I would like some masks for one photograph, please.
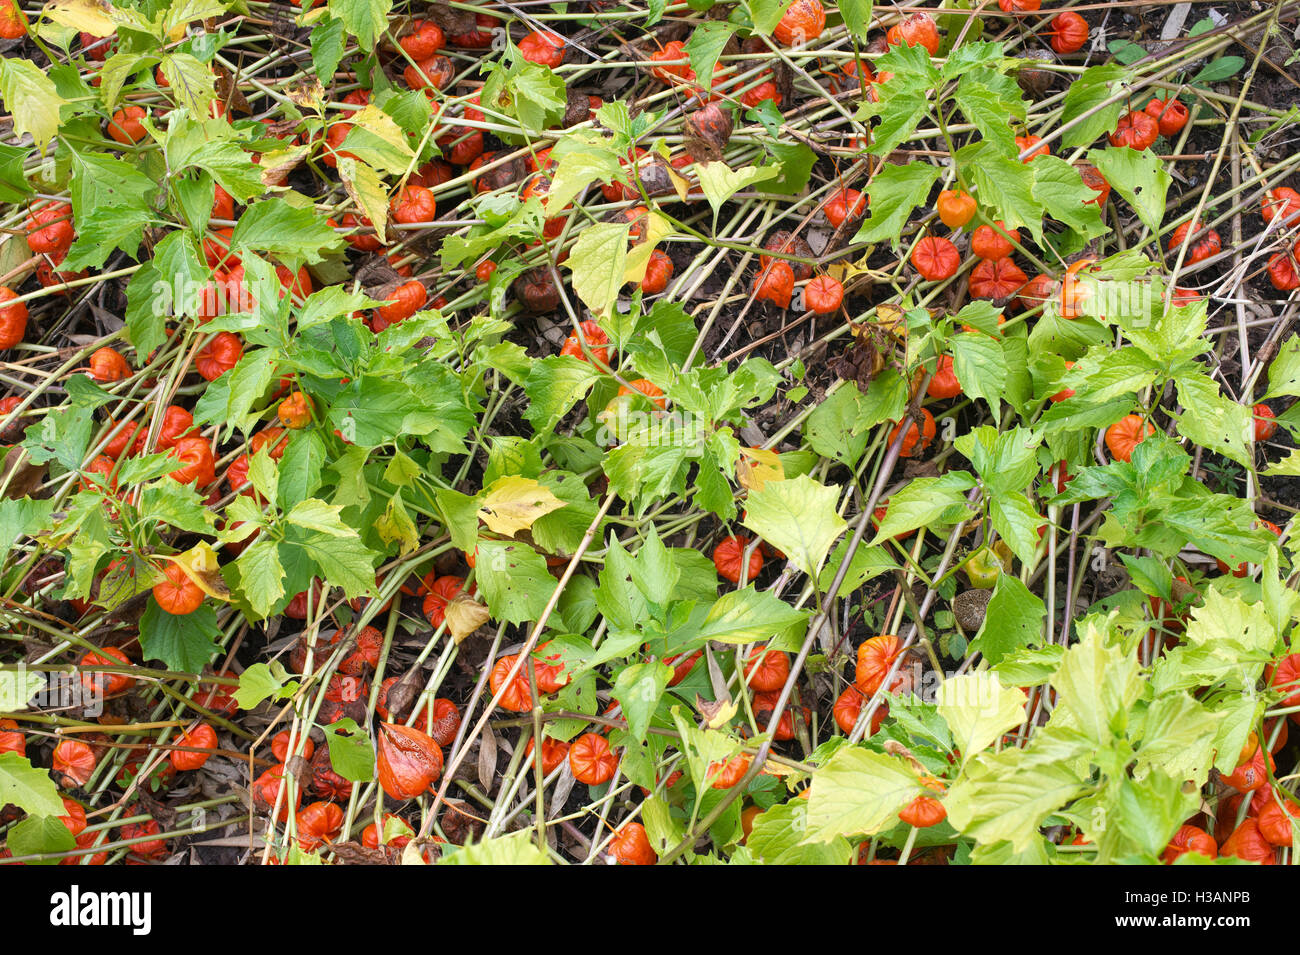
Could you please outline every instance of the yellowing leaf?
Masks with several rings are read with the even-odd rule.
[[[936,696],[937,710],[952,731],[954,744],[961,752],[963,761],[967,761],[996,741],[1002,733],[1021,724],[1026,717],[1025,706],[1026,694],[1018,688],[1005,688],[990,672],[977,672],[947,679],[939,686]]]
[[[629,226],[625,223],[597,223],[584,227],[565,264],[572,271],[572,286],[581,301],[598,316],[608,316],[624,282]]]
[[[261,183],[267,187],[281,185],[284,178],[295,168],[302,163],[311,147],[304,145],[262,154],[259,166]]]
[[[414,153],[403,131],[391,117],[376,106],[367,105],[349,117],[348,121],[352,127],[344,141],[343,148],[369,164],[385,172],[397,175],[405,173],[414,157]]]
[[[778,177],[780,173],[779,167],[769,166],[759,167],[751,166],[733,170],[724,162],[717,162],[696,163],[696,172],[703,192],[714,212],[715,220],[720,207],[737,192],[749,185]]]
[[[649,215],[645,239],[631,248],[626,254],[623,282],[634,282],[639,284],[644,278],[652,253],[658,242],[670,234],[673,230],[670,221],[664,216],[653,212]]]
[[[855,747],[844,747],[814,773],[807,815],[807,834],[804,842],[826,842],[838,836],[871,835],[898,824],[898,813],[915,797],[926,793],[916,774],[902,759]]]
[[[205,542],[200,542],[187,551],[167,558],[181,568],[185,575],[209,596],[225,601],[231,600],[231,594],[220,572],[219,559],[214,549]]]
[[[529,529],[537,519],[566,505],[549,490],[534,479],[517,476],[505,476],[494,481],[483,499],[477,514],[493,532],[512,537],[521,530]]]
[[[338,158],[338,170],[346,190],[357,205],[371,221],[381,240],[385,233],[389,206],[387,193],[379,174],[370,166],[349,157]]]
[[[445,619],[448,630],[458,644],[477,630],[490,619],[490,613],[486,606],[462,592],[447,603],[445,610]]]
[[[740,451],[741,457],[737,464],[737,479],[741,486],[751,491],[761,491],[768,481],[780,481],[785,479],[783,464],[778,453],[770,449],[748,448],[742,447]]]
[[[314,79],[312,81],[293,85],[288,89],[287,94],[292,102],[304,111],[321,112],[325,99],[325,90],[318,80]]]
[[[841,493],[840,487],[823,485],[803,474],[793,480],[767,481],[763,489],[750,492],[744,525],[788,556],[793,563],[807,574],[815,576],[834,543],[847,527],[847,523],[835,509]]]
[[[44,14],[53,21],[76,30],[91,34],[96,37],[106,37],[115,34],[116,26],[112,16],[115,12],[111,4],[104,0],[51,0],[44,8]]]
[[[210,102],[215,98],[214,77],[209,67],[191,54],[180,53],[164,56],[160,66],[170,85],[170,89],[178,104],[187,108],[196,116],[206,115]]]
[[[53,82],[40,68],[30,61],[19,57],[2,57],[0,61],[0,96],[6,109],[12,114],[15,132],[19,134],[30,133],[39,148],[43,150],[58,130],[60,107],[67,102],[59,95]]]

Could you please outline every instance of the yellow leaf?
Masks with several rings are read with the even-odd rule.
[[[311,82],[306,82],[292,86],[288,90],[289,99],[297,106],[304,111],[319,113],[323,111],[323,106],[325,99],[325,91],[319,80],[313,78]]]
[[[295,168],[302,163],[311,147],[305,145],[283,150],[278,150],[261,154],[259,167],[261,180],[264,186],[277,186],[283,184],[283,179]]]
[[[187,577],[209,596],[228,602],[231,598],[231,594],[220,572],[219,559],[214,549],[205,542],[200,542],[186,552],[172,556],[163,555],[180,567]]]
[[[427,865],[420,848],[413,839],[403,849],[401,859],[401,865]]]
[[[473,633],[490,619],[490,612],[485,606],[466,594],[462,593],[455,596],[445,607],[445,618],[447,627],[457,644]]]
[[[551,491],[534,479],[517,476],[506,476],[494,481],[483,500],[478,515],[493,532],[512,537],[519,531],[530,528],[535,521],[546,514],[565,506]]]
[[[116,12],[107,0],[51,0],[44,8],[44,14],[53,21],[76,30],[91,34],[96,37],[105,37],[115,35],[116,27],[112,15]]]
[[[370,165],[342,155],[338,160],[338,170],[346,190],[356,204],[372,222],[378,236],[382,239],[385,234],[389,206],[387,192],[379,175]]]
[[[690,182],[679,174],[670,166],[668,169],[668,175],[681,201],[686,203],[690,188]]]
[[[626,258],[623,281],[639,283],[643,280],[653,251],[659,241],[672,233],[672,223],[664,216],[651,212],[649,216],[645,240],[629,248]]]
[[[373,105],[368,105],[349,116],[348,121],[354,128],[359,127],[380,140],[391,149],[391,153],[384,157],[384,161],[390,165],[389,172],[400,173],[408,161],[414,158],[414,153],[401,127],[384,111]],[[371,159],[370,154],[364,158]]]
[[[737,479],[741,486],[752,491],[761,491],[768,481],[780,481],[785,479],[783,467],[778,453],[769,449],[747,448],[741,447],[741,457],[737,464]]]
[[[843,284],[847,285],[851,279],[864,274],[870,274],[871,270],[868,264],[868,256],[864,257],[855,262],[850,262],[841,260],[826,266],[825,271],[827,275],[838,280]]]
[[[719,730],[729,724],[738,711],[738,704],[730,700],[701,708],[702,714],[706,716],[705,729]]]

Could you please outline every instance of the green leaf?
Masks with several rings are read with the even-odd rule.
[[[1293,333],[1280,347],[1268,370],[1269,389],[1261,400],[1286,395],[1300,395],[1300,335]]]
[[[12,751],[0,752],[0,800],[7,804],[12,804],[35,816],[61,816],[65,811],[58,789],[47,770],[33,766],[29,759]]]
[[[551,355],[534,362],[523,388],[529,404],[523,414],[539,435],[551,432],[559,421],[577,402],[583,398],[600,378],[600,373],[588,362],[569,356]]]
[[[250,205],[243,213],[233,231],[231,242],[232,249],[242,249],[259,253],[266,253],[284,260],[287,265],[312,264],[322,261],[326,252],[341,250],[344,240],[327,225],[324,218],[316,214],[313,208],[296,208],[281,198],[271,198]]]
[[[1144,225],[1153,232],[1158,232],[1166,208],[1166,195],[1172,180],[1159,158],[1150,149],[1139,151],[1126,147],[1110,147],[1099,150],[1091,150],[1087,157],[1113,187],[1132,207]]]
[[[954,372],[965,393],[973,399],[983,399],[993,411],[997,411],[1006,389],[1008,366],[1002,345],[998,340],[980,332],[961,332],[950,338]]]
[[[716,226],[718,212],[724,203],[740,190],[754,183],[776,178],[780,172],[779,166],[775,165],[757,167],[749,166],[733,171],[724,161],[695,163],[695,167],[701,188],[714,212],[714,222]]]
[[[260,662],[252,664],[239,675],[239,686],[232,695],[242,710],[252,710],[268,699],[282,700],[291,697],[299,685],[299,681],[288,679],[289,675],[280,661],[272,661],[270,665]]]
[[[1194,789],[1189,793],[1183,785],[1184,777],[1170,775],[1157,769],[1134,778],[1126,778],[1120,781],[1118,804],[1118,830],[1140,850],[1151,856],[1157,856],[1169,842],[1185,819],[1196,811],[1200,802],[1199,795]]]
[[[1225,715],[1211,712],[1185,692],[1176,692],[1156,698],[1143,715],[1140,730],[1139,760],[1141,765],[1154,767],[1181,780],[1191,779],[1199,786],[1205,782],[1214,760],[1217,733]],[[1240,743],[1233,756],[1240,750]]]
[[[160,660],[168,669],[189,673],[200,673],[219,649],[217,639],[223,635],[217,623],[215,610],[210,603],[204,602],[195,612],[185,615],[174,615],[162,610],[155,601],[150,600],[141,619],[139,628],[141,648],[146,659]]]
[[[754,25],[755,32],[764,36],[770,35],[780,21],[792,0],[742,0],[742,5]]]
[[[1044,819],[1086,790],[1088,784],[1076,768],[1076,762],[1091,751],[1093,744],[1078,734],[1050,726],[1039,731],[1026,749],[1009,748],[998,754],[983,753],[968,763],[963,774],[943,801],[951,824],[964,835],[986,845],[1008,840],[1017,851],[1023,851],[1041,838],[1038,831]]]
[[[854,849],[845,837],[837,836],[825,843],[804,844],[803,840],[807,827],[808,801],[796,798],[768,808],[754,820],[752,831],[745,845],[766,865],[847,865],[852,857]]]
[[[1122,68],[1113,64],[1104,64],[1090,67],[1072,81],[1064,98],[1061,125],[1066,125],[1077,119],[1079,123],[1062,134],[1061,146],[1070,149],[1091,145],[1097,138],[1114,130],[1124,105],[1121,100],[1103,107],[1102,103],[1113,94],[1112,85],[1123,80],[1127,74]]]
[[[576,148],[564,151],[559,157],[552,182],[545,199],[545,207],[549,215],[555,215],[569,205],[584,188],[599,180],[612,182],[620,179],[622,174],[617,156],[608,149],[593,147],[587,148]],[[555,152],[561,152],[558,145]]]
[[[1020,725],[1026,718],[1026,694],[1017,688],[1005,688],[992,673],[981,671],[948,678],[939,685],[936,695],[937,710],[951,730],[953,744],[960,752],[964,764],[998,740],[1004,732]]]
[[[1015,158],[1019,152],[1009,120],[1024,118],[1024,107],[1022,101],[1009,101],[984,84],[984,80],[988,74],[987,69],[981,69],[976,73],[967,73],[961,77],[953,99],[969,121],[975,125],[984,141],[991,143],[1000,153],[1009,158]]]
[[[199,301],[194,291],[202,287],[212,279],[212,272],[200,256],[198,245],[193,235],[185,231],[178,230],[168,233],[154,248],[152,267],[165,279],[165,286],[171,294],[171,314],[192,316],[196,314]]]
[[[868,39],[868,29],[872,20],[873,6],[873,0],[840,0],[837,6],[840,13],[849,32],[861,42],[865,43]]]
[[[364,51],[368,52],[373,49],[378,38],[382,36],[388,24],[388,17],[393,5],[392,0],[328,0],[329,13],[341,20],[348,33],[355,37]]]
[[[567,95],[564,80],[547,66],[524,62],[509,83],[514,95],[506,112],[514,116],[524,132],[534,135],[549,127],[557,125],[563,117]]]
[[[327,504],[319,499],[307,499],[295,506],[286,517],[287,523],[334,537],[345,538],[356,537],[356,531],[343,522],[340,516],[341,507]]]
[[[1139,44],[1126,40],[1113,40],[1108,43],[1108,49],[1119,63],[1129,65],[1146,56],[1146,49]]]
[[[1178,400],[1183,409],[1178,419],[1178,430],[1183,436],[1207,449],[1248,467],[1253,464],[1253,450],[1246,441],[1253,431],[1253,419],[1251,409],[1227,399],[1214,381],[1204,374],[1189,374],[1177,378]]]
[[[339,156],[337,160],[339,174],[345,188],[371,223],[379,237],[384,235],[388,224],[389,204],[387,190],[379,173],[371,166],[349,156]]]
[[[211,534],[216,520],[213,511],[205,506],[205,499],[191,485],[182,485],[173,479],[155,480],[141,489],[140,514],[154,520],[162,521],[177,529],[194,533]],[[165,474],[174,468],[174,460],[165,455],[160,457],[154,470]],[[133,483],[124,465],[119,474],[119,480],[123,483]],[[132,459],[136,462],[149,459]]]
[[[752,585],[740,590],[727,592],[713,604],[694,642],[701,644],[708,640],[732,644],[743,644],[758,641],[796,626],[807,620],[808,612],[794,609],[769,591],[758,591]]]
[[[925,202],[940,173],[939,167],[926,163],[912,163],[904,165],[886,163],[872,180],[868,191],[870,216],[863,224],[854,238],[854,243],[888,241],[892,246],[897,244],[903,227],[917,207]]]
[[[628,731],[638,743],[644,743],[651,718],[657,708],[673,672],[672,668],[661,662],[632,664],[619,672],[612,693],[621,706],[623,714],[628,721]]]
[[[596,223],[583,229],[566,263],[572,274],[572,282],[575,293],[597,316],[608,316],[623,284],[629,229],[628,224]]]
[[[1006,492],[1025,490],[1038,474],[1039,469],[1036,456],[1039,440],[1033,433],[1021,427],[1001,432],[990,426],[981,426],[954,440],[954,447],[969,459],[983,482],[987,494],[994,497]]]
[[[1032,564],[1038,542],[1038,529],[1044,524],[1044,518],[1037,512],[1023,493],[1012,491],[1006,491],[989,498],[990,515],[994,528],[1006,541],[1018,558],[1025,564]]]
[[[974,479],[966,472],[954,471],[937,478],[918,478],[890,497],[887,511],[871,544],[875,545],[922,526],[948,526],[956,524],[972,516],[964,494],[975,485]]]
[[[783,195],[794,195],[800,193],[808,184],[812,169],[818,158],[816,153],[803,143],[785,143],[768,141],[763,144],[775,161],[775,167],[779,169],[779,177],[769,181],[764,188],[765,192]]]
[[[29,672],[21,669],[17,671],[0,671],[0,712],[13,713],[28,709],[29,701],[46,686],[44,677],[38,672]]]
[[[322,728],[329,748],[330,764],[334,771],[347,780],[356,783],[368,782],[374,779],[375,751],[369,736],[350,718],[345,718]]]
[[[1245,59],[1239,56],[1223,56],[1212,61],[1204,67],[1188,82],[1192,85],[1206,85],[1221,82],[1234,76],[1242,70],[1246,64]]]
[[[280,478],[277,490],[281,508],[292,509],[317,491],[321,485],[321,475],[327,456],[324,440],[317,431],[292,431],[289,443],[283,455],[279,468]]]
[[[692,32],[684,47],[695,75],[706,90],[711,89],[715,66],[720,55],[737,28],[727,21],[711,20],[703,20]]]
[[[875,115],[881,115],[881,121],[872,130],[872,139],[868,153],[882,157],[889,155],[903,143],[911,138],[921,120],[928,114],[930,107],[929,97],[924,91],[905,87],[892,91],[891,86],[903,86],[904,81],[896,77],[878,86],[881,104],[868,103],[859,109],[859,117],[865,119]]]
[[[370,104],[350,115],[348,132],[340,148],[353,155],[365,165],[393,175],[401,175],[407,168],[414,157],[414,153],[405,133],[392,116],[374,104]]]
[[[75,839],[65,823],[53,814],[31,816],[16,823],[7,833],[7,847],[12,854],[18,856],[69,852],[77,847]],[[58,861],[50,859],[35,864],[54,865]],[[58,811],[61,815],[65,811],[60,801]]]
[[[816,576],[832,546],[845,530],[847,523],[836,510],[842,488],[820,484],[806,475],[801,475],[793,480],[769,481],[760,489],[749,493],[744,525],[782,552],[801,570],[810,576]]]
[[[991,210],[990,218],[1003,221],[1007,228],[1027,227],[1037,241],[1042,241],[1042,204],[1033,196],[1034,176],[1033,166],[999,154],[991,143],[978,142],[958,150],[957,160],[970,168],[980,205]]]
[[[836,389],[813,410],[804,426],[806,440],[816,453],[851,467],[856,465],[865,450],[870,433],[871,422],[864,427],[861,422],[865,398],[855,386],[847,385]]]
[[[807,812],[807,842],[828,842],[839,836],[871,835],[894,826],[898,821],[898,812],[924,791],[917,776],[902,759],[857,747],[842,748],[823,766],[815,770]]]
[[[502,622],[517,623],[537,620],[545,608],[556,586],[556,580],[547,571],[544,558],[533,549],[525,544],[484,539],[479,541],[475,565],[476,577],[485,600],[494,618]]]
[[[1040,648],[1013,651],[1003,657],[1001,662],[993,666],[994,671],[1002,681],[1004,685],[1020,687],[1041,685],[1049,681],[1059,667],[1066,648],[1056,644]]]
[[[144,228],[154,217],[146,198],[157,191],[158,185],[132,164],[104,155],[71,151],[71,200],[75,215],[78,236],[64,264],[70,269],[86,267],[100,268],[114,249],[120,249],[133,257],[139,248]]]
[[[350,531],[350,536],[342,537],[336,534],[315,534],[309,537],[300,546],[316,563],[326,581],[343,589],[345,596],[350,599],[365,594],[373,594],[375,589],[374,554],[367,549],[355,531]]]
[[[1033,195],[1051,217],[1067,225],[1086,240],[1105,234],[1107,228],[1101,220],[1099,207],[1091,201],[1097,194],[1084,183],[1078,170],[1066,161],[1053,156],[1038,156],[1030,165],[1034,173]]]
[[[996,667],[1017,651],[1038,644],[1041,640],[1046,610],[1042,600],[1034,594],[1015,575],[1003,573],[998,578],[993,595],[986,609],[984,620],[976,637],[969,646],[971,652],[980,652],[991,666]]]
[[[841,599],[846,598],[868,581],[884,573],[898,568],[885,547],[869,547],[864,544],[859,546],[855,551],[837,595]],[[851,538],[846,536],[836,546],[822,569],[818,579],[818,586],[823,593],[829,589],[842,562]]]
[[[332,16],[324,16],[312,26],[310,41],[312,62],[316,77],[329,77],[334,75],[345,51],[344,22]]]
[[[22,202],[35,193],[26,178],[23,166],[29,150],[22,147],[0,144],[0,202],[13,203]]]
[[[234,563],[240,582],[240,589],[256,617],[265,618],[285,594],[284,585],[285,574],[282,565],[277,544],[266,537],[261,537],[245,550]]]
[[[531,830],[523,830],[506,836],[491,838],[477,844],[473,844],[445,852],[439,860],[438,865],[473,865],[496,866],[549,865],[550,861],[547,855],[536,847],[532,840]]]
[[[0,57],[0,96],[7,111],[12,114],[15,132],[20,135],[30,133],[42,152],[59,129],[60,108],[67,103],[58,93],[53,82],[42,70],[29,60],[18,57]]]
[[[51,499],[34,500],[28,497],[0,499],[0,537],[8,541],[17,541],[24,537],[34,535],[40,531],[50,529],[55,500]],[[6,709],[0,705],[0,710]]]
[[[145,263],[131,277],[126,287],[127,305],[125,315],[127,338],[139,354],[147,355],[166,340],[166,310],[158,307],[158,293],[161,288],[168,288],[168,283],[150,261]]]
[[[415,550],[419,544],[419,531],[407,510],[399,489],[388,501],[383,515],[375,521],[374,527],[382,540],[387,544],[398,542],[400,554],[405,555]]]

